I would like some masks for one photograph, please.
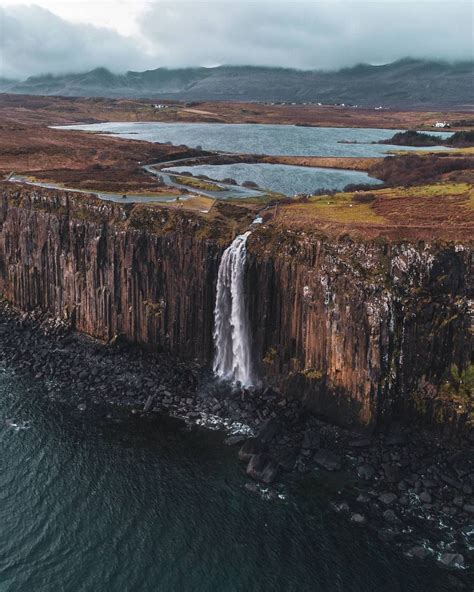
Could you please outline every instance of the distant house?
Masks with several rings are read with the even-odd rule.
[[[433,127],[438,128],[449,128],[450,126],[451,125],[447,122],[445,121],[437,121],[433,126]]]

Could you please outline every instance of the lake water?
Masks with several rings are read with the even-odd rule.
[[[288,195],[292,195],[296,193],[312,193],[318,189],[325,188],[333,190],[341,190],[348,184],[376,184],[381,182],[364,172],[308,167],[269,164],[238,164],[226,165],[204,165],[173,167],[165,170],[177,173],[187,171],[195,175],[206,175],[211,178],[220,181],[230,177],[240,184],[246,181],[254,181],[259,187]]]
[[[247,153],[277,155],[322,156],[348,156],[371,157],[384,156],[389,150],[400,150],[399,146],[380,145],[370,143],[391,138],[397,130],[388,130],[364,128],[314,128],[289,125],[182,123],[168,123],[140,122],[128,123],[106,122],[108,123],[61,126],[60,129],[69,129],[102,132],[126,138],[151,142],[170,142],[175,145],[183,144],[194,148],[200,146],[206,150],[236,153]],[[451,136],[451,132],[430,132],[442,138]],[[420,150],[420,148],[403,148],[403,150]],[[361,142],[360,144],[342,143],[340,142]]]
[[[63,126],[61,128],[108,133],[130,139],[164,143],[169,142],[175,145],[184,144],[191,147],[201,147],[206,150],[224,152],[281,155],[359,157],[378,157],[386,155],[390,150],[399,150],[400,147],[372,143],[390,138],[396,131],[364,128],[313,128],[290,125],[169,123],[121,123],[110,122],[98,124]],[[249,180],[255,182],[259,187],[289,195],[300,193],[311,193],[321,189],[342,190],[346,184],[361,183],[378,183],[365,173],[330,169],[314,169],[290,166],[262,164],[233,164],[216,167],[198,166],[192,168],[176,169],[191,171],[194,175],[203,174],[218,180],[229,177],[241,182]],[[450,136],[450,132],[433,132],[441,138]],[[420,148],[406,148],[411,151]]]
[[[374,534],[352,525],[329,509],[327,490],[331,487],[329,479],[310,480],[288,487],[285,500],[267,501],[243,489],[246,479],[236,459],[236,451],[223,445],[221,433],[185,430],[181,423],[167,419],[148,420],[129,416],[107,419],[105,409],[91,409],[82,413],[75,408],[48,401],[40,382],[18,377],[0,367],[0,592],[9,592],[353,592],[448,592],[447,573],[430,564],[408,560],[377,540]]]

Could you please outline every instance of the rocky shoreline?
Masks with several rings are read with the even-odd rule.
[[[413,558],[434,560],[444,567],[455,570],[453,585],[466,590],[474,561],[474,460],[472,440],[443,440],[433,434],[393,424],[389,431],[361,435],[324,423],[308,412],[297,399],[285,399],[272,390],[246,391],[217,384],[196,364],[178,362],[168,356],[127,344],[118,339],[106,344],[74,332],[64,323],[37,312],[20,313],[2,301],[0,307],[0,362],[43,383],[51,399],[74,405],[80,410],[96,405],[125,408],[136,414],[166,413],[193,425],[226,431],[225,443],[238,448],[238,456],[252,481],[244,486],[251,492],[277,498],[279,490],[270,485],[276,481],[303,480],[309,476],[333,471],[341,475],[341,485],[334,494],[333,508],[354,524],[373,529],[379,538]]]

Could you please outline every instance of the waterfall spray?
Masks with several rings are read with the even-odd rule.
[[[214,340],[216,352],[214,361],[213,370],[217,376],[249,386],[253,384],[251,356],[251,345],[246,294],[245,289],[246,244],[250,231],[238,236],[224,252],[219,266],[214,317]]]

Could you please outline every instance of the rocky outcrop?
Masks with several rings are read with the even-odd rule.
[[[199,239],[207,230],[199,218],[157,208],[126,207],[72,194],[24,191],[2,196],[0,246],[0,292],[9,301],[23,310],[39,308],[55,316],[69,319],[77,330],[103,340],[109,340],[122,336],[131,341],[156,347],[205,364],[213,354],[212,333],[215,281],[222,248],[218,241]]]
[[[449,374],[449,367],[466,368],[471,357],[472,251],[466,244],[398,244],[381,241],[356,242],[347,237],[332,241],[287,231],[276,236],[264,231],[251,237],[249,244],[248,290],[250,294],[250,316],[255,338],[255,351],[261,353],[261,372],[285,391],[302,396],[315,411],[347,424],[353,421],[370,424],[399,415],[411,418],[418,414],[433,418],[437,413],[443,421],[447,407],[438,395],[438,386]]]
[[[459,371],[469,365],[470,347],[471,250],[466,245],[351,241],[349,237],[330,239],[268,227],[254,231],[248,241],[247,287],[255,363],[263,380],[288,395],[303,398],[307,405],[320,414],[343,424],[372,425],[395,416],[412,420],[415,416],[457,425],[467,420],[469,404],[441,385],[453,366]],[[68,193],[4,189],[1,195],[0,224],[0,294],[16,306],[27,311],[36,308],[70,321],[76,329],[106,341],[120,337],[208,365],[213,355],[212,331],[217,273],[222,252],[236,232],[222,218],[209,221],[187,212],[156,207],[118,205]]]

